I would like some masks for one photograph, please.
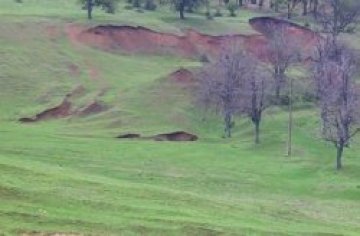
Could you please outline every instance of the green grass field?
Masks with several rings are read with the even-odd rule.
[[[190,27],[212,34],[237,33],[254,33],[246,21],[256,13],[242,10],[237,18],[223,17],[208,22],[203,15],[193,14],[185,22],[179,22],[175,13],[166,8],[153,12],[139,13],[121,8],[117,14],[111,16],[95,10],[93,23],[86,22],[85,14],[73,0],[24,0],[24,4],[17,4],[10,0],[0,0],[0,235],[255,235],[277,235],[360,236],[360,178],[359,139],[345,152],[344,170],[335,172],[335,148],[319,139],[317,113],[311,109],[300,109],[295,112],[294,155],[290,158],[286,156],[287,113],[278,107],[267,111],[262,127],[262,144],[254,146],[251,123],[246,119],[236,121],[234,136],[231,140],[223,140],[221,120],[213,115],[207,115],[194,107],[190,89],[165,79],[166,75],[181,67],[195,68],[202,65],[196,61],[172,56],[111,54],[82,45],[74,45],[66,35],[66,26],[72,23],[87,25],[104,23],[140,25],[163,31],[179,33]],[[106,104],[110,109],[102,113],[86,117],[75,117],[23,125],[17,121],[20,117],[29,116],[60,103],[64,96],[79,85],[85,87],[85,94],[73,100],[77,107],[97,99]],[[183,129],[198,134],[200,138],[199,142],[183,143],[144,141],[123,141],[113,138],[120,133],[135,132],[149,135]],[[77,68],[77,74],[71,71],[72,66]]]

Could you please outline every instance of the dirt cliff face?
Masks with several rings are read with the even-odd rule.
[[[256,55],[261,58],[266,57],[266,47],[271,33],[281,29],[285,31],[290,40],[295,39],[304,46],[304,49],[312,48],[318,41],[320,37],[312,31],[304,27],[286,21],[268,17],[260,17],[249,20],[250,25],[261,34],[247,35],[243,35],[239,34],[233,35],[213,36],[200,33],[194,30],[188,30],[184,35],[180,35],[158,32],[142,27],[103,25],[97,26],[81,32],[78,36],[79,41],[88,45],[108,51],[118,51],[128,53],[163,54],[174,54],[187,57],[199,57],[205,55],[209,57],[216,57],[223,51],[235,46],[240,47]]]
[[[162,54],[174,54],[187,57],[198,57],[204,55],[211,57],[219,55],[219,53],[229,47],[229,45],[236,45],[241,47],[250,48],[258,43],[263,44],[264,42],[264,37],[257,35],[252,36],[238,35],[212,36],[199,33],[193,30],[189,30],[183,35],[178,35],[153,31],[142,27],[116,26],[107,25],[105,26],[97,26],[80,33],[78,39],[85,44],[108,51],[120,51],[128,53]]]
[[[313,48],[322,38],[319,34],[305,27],[285,20],[269,17],[257,17],[249,20],[249,24],[257,31],[263,35],[267,38],[271,37],[274,32],[281,30],[283,30],[288,40],[292,40],[298,42],[305,49]]]
[[[67,117],[71,115],[71,103],[65,98],[62,102],[62,103],[57,106],[48,109],[38,114],[35,115],[37,116],[26,118],[22,118],[18,120],[25,123],[30,122],[35,122],[39,121],[44,120],[54,119]]]

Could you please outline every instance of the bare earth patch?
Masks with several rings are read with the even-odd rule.
[[[117,138],[124,139],[142,139],[146,140],[163,141],[196,141],[198,140],[198,136],[184,131],[177,131],[175,132],[165,133],[147,137],[143,137],[139,134],[132,133],[124,134],[117,136]]]
[[[313,31],[301,26],[287,21],[269,17],[259,17],[249,20],[249,24],[261,34],[245,35],[238,34],[215,36],[203,34],[193,30],[186,31],[184,35],[179,35],[168,33],[158,32],[141,26],[135,27],[130,26],[102,25],[87,29],[78,31],[70,30],[69,37],[71,41],[73,41],[111,52],[119,51],[129,53],[166,54],[172,54],[187,57],[200,57],[205,55],[209,57],[217,56],[223,51],[234,45],[241,47],[261,58],[266,58],[268,53],[267,48],[269,33],[280,29],[280,27],[288,32],[289,40],[295,39],[301,43],[306,49],[313,48],[321,37]]]

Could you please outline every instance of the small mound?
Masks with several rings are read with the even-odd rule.
[[[86,116],[95,114],[100,113],[106,110],[107,110],[107,108],[106,106],[102,104],[97,101],[94,101],[83,108],[76,113],[81,116]]]
[[[132,139],[139,138],[142,136],[139,134],[127,133],[129,134],[124,134],[117,136],[117,138],[124,139]]]
[[[69,102],[67,98],[65,98],[61,104],[52,108],[46,110],[38,114],[34,117],[30,117],[20,118],[19,121],[25,123],[31,122],[35,122],[39,121],[52,119],[63,118],[67,117],[71,115],[71,107],[72,105],[70,101]]]
[[[193,83],[195,78],[194,79],[194,75],[190,70],[183,68],[181,68],[177,70],[169,75],[170,82],[171,81],[178,83]]]
[[[182,131],[178,131],[176,132],[160,134],[153,136],[153,140],[158,141],[194,141],[198,140],[198,137],[196,135],[192,134]]]

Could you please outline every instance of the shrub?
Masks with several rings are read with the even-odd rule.
[[[153,11],[156,10],[157,6],[154,1],[155,0],[146,0],[144,8],[147,10]]]
[[[234,2],[230,2],[227,4],[227,8],[231,17],[235,17],[236,16],[236,12],[238,8],[238,5]]]
[[[205,63],[209,63],[210,61],[210,60],[206,54],[202,54],[200,57],[200,62]]]
[[[212,12],[207,11],[205,14],[205,15],[208,20],[212,20],[213,18],[212,14],[210,13]]]
[[[133,6],[129,5],[127,5],[123,8],[127,10],[132,10],[133,8]]]
[[[132,4],[134,8],[140,8],[141,6],[141,0],[132,0]]]
[[[223,15],[221,12],[220,8],[217,8],[215,13],[214,16],[215,17],[222,17]]]

